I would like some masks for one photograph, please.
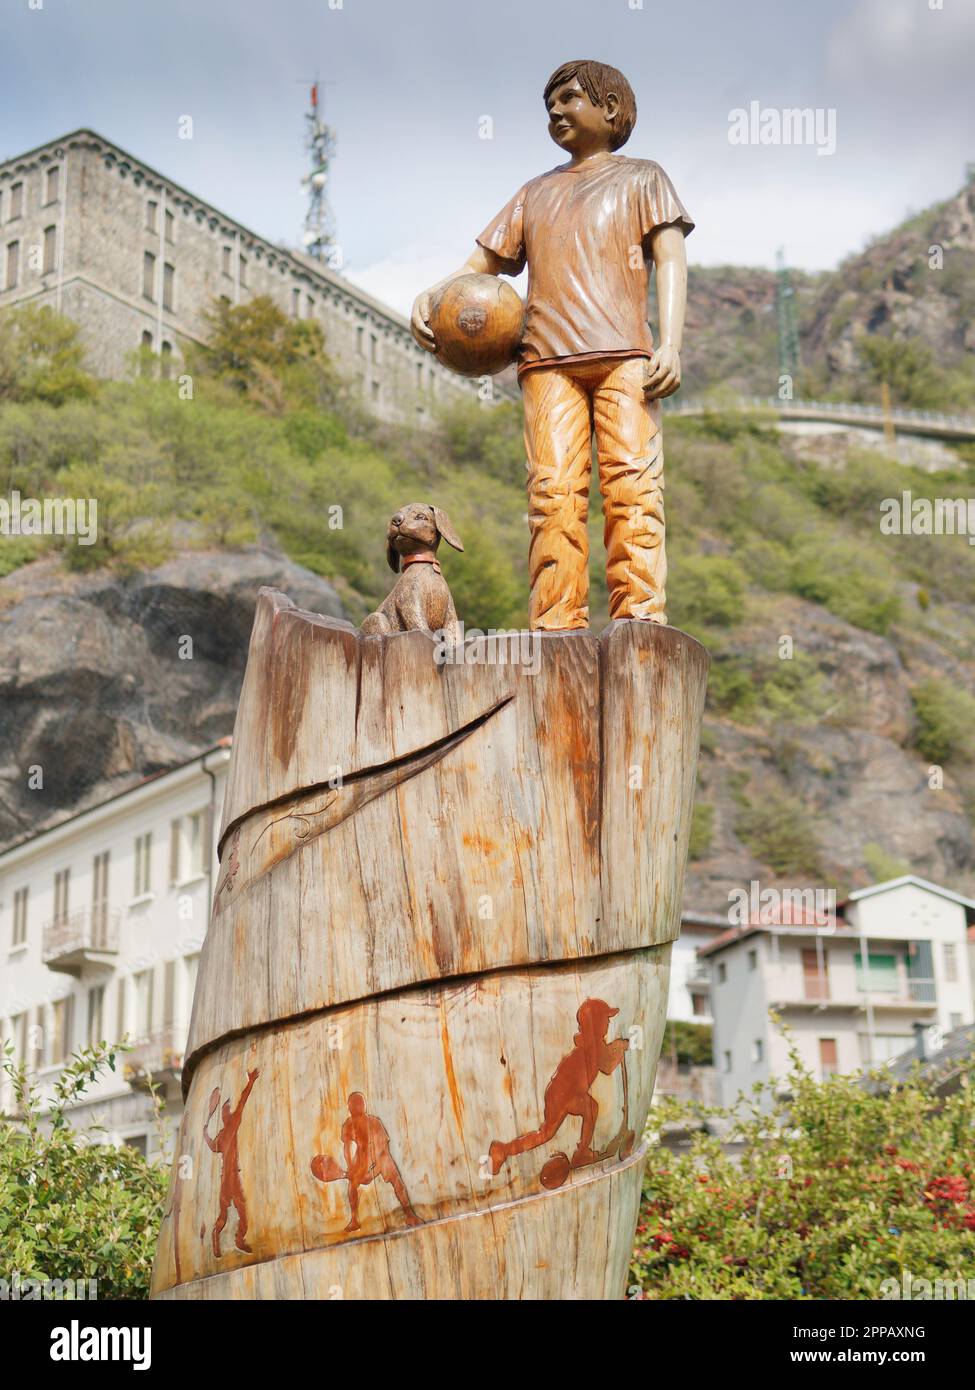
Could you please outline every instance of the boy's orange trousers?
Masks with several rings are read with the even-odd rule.
[[[648,401],[643,390],[648,358],[637,356],[591,360],[529,369],[522,373],[528,477],[529,516],[530,628],[551,630],[580,628],[588,626],[588,554],[587,519],[593,435],[595,439],[603,506],[610,619],[632,618],[665,623],[666,564],[664,539],[663,460],[659,401]]]

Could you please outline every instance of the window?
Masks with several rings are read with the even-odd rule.
[[[801,955],[804,985],[804,997],[809,1000],[828,1000],[830,995],[827,954],[823,951],[821,957],[816,948],[802,948]]]
[[[172,821],[171,826],[171,847],[170,860],[171,882],[177,884],[202,876],[209,862],[209,850],[207,846],[209,815],[206,808]]]
[[[14,1061],[19,1064],[26,1064],[28,1060],[28,1029],[29,1017],[28,1012],[25,1011],[10,1018],[11,1037],[14,1047]]]
[[[57,1065],[65,1062],[70,1054],[72,1040],[71,1035],[73,998],[68,996],[54,1002],[52,1008],[51,1027],[47,1060],[49,1065]]]
[[[27,939],[27,918],[29,889],[25,886],[15,891],[13,898],[13,922],[12,945],[17,946],[25,943]]]
[[[958,970],[957,949],[955,943],[943,943],[944,978],[946,983],[958,983]]]
[[[105,984],[89,988],[88,995],[87,1041],[89,1046],[94,1046],[105,1040],[104,1017]]]
[[[222,249],[222,272],[225,276],[232,277],[233,254],[232,248],[225,245]]]
[[[859,1038],[861,1062],[865,1066],[883,1064],[911,1050],[915,1044],[912,1036],[875,1033],[872,1040],[868,1034],[862,1033]]]
[[[707,997],[699,993],[692,993],[691,997],[692,1005],[692,1011],[695,1016],[705,1016],[709,1013]]]
[[[725,962],[719,962],[717,969],[717,982],[722,984],[726,982],[727,978],[727,967]]]
[[[301,291],[297,288],[293,288],[291,294],[291,317],[295,319],[299,318],[300,314],[300,305]]]
[[[24,186],[22,182],[13,185],[11,189],[11,207],[9,216],[11,220],[22,216],[24,208]]]
[[[144,255],[143,270],[143,296],[150,301],[155,301],[155,276],[156,258],[152,253],[147,251]]]
[[[17,286],[19,279],[19,269],[20,247],[19,240],[7,244],[5,282],[5,289],[9,290]]]
[[[125,1146],[133,1150],[144,1157],[146,1157],[148,1152],[148,1136],[144,1133],[126,1137],[123,1141]]]
[[[158,233],[158,202],[149,199],[146,204],[146,230],[152,233]]]
[[[59,196],[60,178],[60,166],[56,166],[47,170],[45,178],[45,205],[58,201]]]
[[[239,266],[238,277],[240,286],[247,287],[247,258],[241,254],[239,257]]]
[[[57,229],[55,225],[44,228],[43,255],[43,262],[42,273],[46,274],[55,270],[57,259]]]
[[[166,379],[170,378],[172,369],[172,364],[173,348],[171,343],[167,341],[163,341],[161,348],[161,366],[160,368],[162,377]]]
[[[747,964],[749,972],[757,969],[757,949],[750,949],[747,954]]]
[[[379,380],[373,379],[371,383],[371,396],[373,403],[377,403],[380,401],[381,391],[381,386]]]
[[[143,330],[141,337],[141,347],[153,351],[153,333],[149,330]]]
[[[761,1063],[763,1059],[763,1039],[754,1039],[752,1045],[752,1062],[756,1064]]]
[[[68,918],[69,905],[70,869],[66,868],[55,873],[54,888],[54,923],[63,923]]]
[[[133,896],[137,898],[147,895],[151,892],[151,858],[152,836],[150,831],[136,837],[134,845],[134,875]]]
[[[860,991],[898,994],[898,982],[897,959],[894,954],[877,954],[868,951],[867,966],[864,970],[861,953],[857,952],[855,957],[857,986]]]
[[[370,361],[375,364],[379,362],[379,343],[378,336],[374,333],[370,333]]]
[[[732,1054],[730,1050],[725,1050],[723,1054],[723,1069],[725,1073],[730,1073],[732,1070]]]
[[[110,852],[107,850],[93,857],[92,895],[92,946],[97,947],[106,945],[109,913],[108,907],[109,891],[109,864]]]
[[[153,1017],[153,972],[150,968],[134,975],[136,1015],[135,1024],[136,1036],[140,1038],[148,1037],[152,1033]]]
[[[356,350],[358,355],[363,356],[364,354],[364,326],[358,326],[356,330]]]
[[[837,1071],[837,1043],[835,1038],[819,1038],[820,1065],[821,1075],[824,1078],[833,1074]]]
[[[949,1029],[952,1031],[962,1026],[962,1014],[959,1012],[951,1012],[949,1018]]]
[[[416,386],[417,390],[422,389],[423,381],[423,369],[424,365],[422,361],[418,361],[416,364]]]
[[[315,299],[309,295],[306,298],[306,317],[310,318],[314,316],[316,307]]]
[[[165,262],[163,270],[163,308],[171,312],[174,308],[175,269],[173,265]]]
[[[165,241],[171,244],[175,242],[175,219],[173,214],[168,208],[165,212]]]

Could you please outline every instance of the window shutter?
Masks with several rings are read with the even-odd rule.
[[[174,1024],[175,986],[175,980],[176,964],[175,960],[165,962],[163,1013],[162,1025],[167,1029]]]
[[[170,846],[170,885],[174,885],[179,881],[180,857],[180,833],[181,823],[179,819],[174,819],[171,823]]]
[[[155,981],[156,973],[155,969],[149,969],[148,974],[147,1005],[146,1010],[146,1034],[151,1035],[153,1031]]]
[[[204,873],[212,874],[214,867],[214,850],[212,842],[213,834],[213,819],[212,808],[209,804],[205,810],[203,818],[202,849],[202,868]]]
[[[126,995],[125,990],[126,984],[125,977],[118,978],[116,1040],[121,1041],[126,1031]]]

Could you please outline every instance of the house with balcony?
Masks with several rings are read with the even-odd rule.
[[[706,969],[714,1032],[714,1058],[720,1079],[721,1104],[729,1104],[756,1082],[787,1075],[789,1044],[768,1018],[773,1009],[787,1026],[805,1066],[818,1077],[882,1066],[911,1049],[920,1028],[934,1040],[975,1021],[968,950],[969,930],[975,919],[975,901],[910,874],[851,893],[832,919],[770,912],[724,932],[697,952]]]
[[[66,1060],[85,1044],[128,1042],[115,1068],[99,1080],[72,1111],[74,1123],[101,1125],[107,1141],[128,1143],[153,1156],[163,1143],[147,1088],[150,1077],[165,1101],[166,1131],[172,1136],[182,1111],[181,1070],[200,952],[206,933],[216,865],[215,840],[230,754],[228,739],[192,759],[0,852],[0,1039],[27,1068],[43,1094],[49,1094]],[[0,1075],[0,1111],[17,1112],[11,1081]]]

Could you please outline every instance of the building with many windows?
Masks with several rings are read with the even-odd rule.
[[[229,759],[229,739],[190,760],[0,853],[0,1034],[45,1091],[70,1055],[85,1044],[127,1038],[133,1046],[73,1111],[77,1122],[98,1121],[112,1141],[132,1143],[152,1155],[161,1143],[145,1081],[150,1074],[166,1100],[167,1123],[177,1121],[181,1112],[180,1074],[200,951],[206,934],[215,865],[215,839]],[[0,1083],[0,1108],[11,1114],[15,1107],[12,1084],[5,1076]]]
[[[851,893],[834,922],[823,926],[820,920],[769,916],[725,931],[698,951],[703,977],[699,988],[709,990],[714,1026],[714,1060],[721,1079],[721,1104],[730,1104],[754,1083],[785,1075],[788,1069],[787,1042],[768,1018],[773,1009],[787,1025],[805,1066],[817,1077],[882,1065],[913,1048],[919,1028],[937,1045],[938,1038],[975,1020],[968,946],[975,902],[911,874]]]
[[[319,261],[266,240],[95,133],[81,129],[0,164],[0,308],[31,303],[49,305],[79,324],[89,368],[102,376],[121,377],[140,346],[159,354],[164,372],[172,369],[182,341],[201,342],[206,336],[205,314],[215,299],[236,304],[266,294],[291,317],[316,319],[322,326],[327,350],[343,376],[357,384],[366,405],[381,418],[422,420],[435,402],[471,395],[476,386],[446,369],[414,342],[407,321]]]

